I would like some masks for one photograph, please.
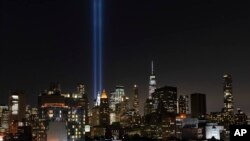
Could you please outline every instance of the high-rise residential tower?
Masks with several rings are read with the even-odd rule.
[[[230,74],[226,74],[223,76],[224,80],[224,85],[223,89],[224,93],[224,112],[228,113],[232,113],[234,112],[233,103],[232,87],[232,76]]]

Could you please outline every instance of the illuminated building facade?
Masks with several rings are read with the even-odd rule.
[[[144,116],[144,131],[143,131],[146,137],[154,139],[161,139],[166,140],[170,137],[176,135],[176,124],[177,104],[177,88],[175,87],[165,86],[154,90],[156,91],[152,94],[152,102],[153,110],[149,113]]]
[[[233,103],[232,86],[232,76],[230,74],[226,74],[223,76],[224,82],[223,88],[224,96],[224,101],[223,116],[222,114],[223,118],[223,124],[225,128],[225,129],[229,129],[229,127],[231,124],[235,124],[235,119]]]
[[[124,114],[125,116],[129,109],[129,97],[125,96],[124,97],[123,95],[122,100],[120,103],[116,104],[116,119],[118,123],[119,121],[122,125],[124,122],[123,120],[122,122],[122,117]]]
[[[11,115],[11,120],[15,120],[22,121],[23,118],[25,118],[25,113],[26,105],[24,96],[24,92],[22,91],[12,91],[10,96],[9,99],[9,104]]]
[[[95,106],[100,106],[100,103],[101,93],[98,91],[95,103]]]
[[[178,99],[178,105],[177,103],[178,108],[177,109],[179,114],[188,114],[189,112],[189,96],[187,95],[180,95]]]
[[[91,116],[90,120],[91,130],[91,136],[94,137],[98,137],[105,136],[107,128],[110,124],[110,113],[109,100],[107,94],[105,90],[103,90],[101,95],[100,98],[100,105],[95,105],[91,110]]]
[[[156,77],[154,71],[154,65],[152,60],[151,65],[151,74],[149,80],[149,97],[147,98],[152,99],[152,95],[154,92],[156,88]]]
[[[169,113],[173,113],[177,114],[177,88],[175,87],[166,86],[156,89],[155,91],[152,95],[153,102],[154,108],[154,112],[163,113],[165,112]]]
[[[147,115],[152,113],[154,108],[153,101],[152,99],[146,99],[146,101],[144,107],[144,115]]]
[[[47,130],[50,122],[61,122],[65,123],[67,130],[67,137],[68,141],[80,141],[84,139],[85,137],[85,125],[88,124],[88,101],[87,97],[85,93],[84,86],[83,84],[78,84],[77,88],[77,92],[69,94],[70,93],[62,94],[61,92],[58,88],[57,86],[47,91],[42,92],[38,98],[39,114],[39,118],[44,121],[43,123],[45,127],[45,130]]]
[[[90,124],[92,127],[97,126],[101,125],[100,124],[100,114],[99,109],[100,111],[100,106],[95,106],[91,109],[90,118]]]
[[[110,99],[110,107],[112,111],[116,111],[116,104],[120,103],[120,101],[121,103],[124,95],[125,97],[125,91],[124,86],[116,86],[115,91],[113,92],[111,92]]]
[[[156,77],[154,71],[154,65],[152,60],[151,65],[151,74],[149,78],[149,95],[147,99],[146,100],[144,107],[144,115],[150,114],[155,111],[152,110],[156,107],[153,107],[153,104],[152,95],[155,91],[156,87]]]
[[[223,119],[224,121],[223,117],[223,113],[221,112],[209,112],[211,113],[207,114],[206,118],[211,122],[218,123],[223,123]]]
[[[0,105],[0,134],[2,132],[3,133],[7,131],[8,131],[9,127],[9,109],[7,105]]]
[[[10,118],[9,127],[9,132],[13,134],[16,134],[19,126],[23,126],[23,122],[22,124],[23,119],[25,119],[26,104],[25,99],[24,92],[22,91],[12,91],[10,96],[9,99],[9,105],[10,115],[9,120]]]
[[[232,87],[232,76],[230,74],[226,74],[223,76],[224,80],[224,85],[223,89],[224,93],[224,112],[232,114],[234,111],[233,102]]]
[[[178,114],[176,117],[176,137],[180,139],[181,139],[182,135],[182,130],[181,132],[183,125],[183,120],[187,118],[187,115],[185,114]]]
[[[133,92],[133,105],[132,109],[129,110],[128,114],[131,118],[131,122],[130,126],[133,127],[139,127],[141,123],[141,116],[139,110],[139,93],[138,86],[136,85],[134,85]]]
[[[138,114],[139,112],[139,97],[138,86],[136,85],[134,85],[133,92],[133,107]]]
[[[124,86],[121,86],[117,85],[115,89],[115,91],[111,92],[109,101],[110,113],[110,122],[111,124],[115,122],[119,122],[119,117],[120,116],[116,115],[120,113],[117,111],[121,111],[119,109],[120,106],[119,106],[122,101],[123,101],[123,97],[125,97],[125,91]]]
[[[191,94],[191,116],[194,118],[204,118],[207,112],[206,99],[206,95],[204,94],[198,93],[195,93]]]
[[[163,140],[167,140],[169,137],[177,135],[176,134],[176,123],[177,105],[177,88],[175,87],[165,86],[155,90],[155,91],[152,95],[153,103],[154,107],[154,111],[159,115],[160,119],[162,135],[161,135]]]

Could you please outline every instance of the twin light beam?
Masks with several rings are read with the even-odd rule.
[[[102,56],[103,50],[102,51],[103,45],[103,33],[102,29],[103,25],[103,18],[102,20],[103,14],[103,1],[105,0],[92,0],[93,8],[93,16],[92,14],[93,21],[92,26],[93,24],[93,95],[95,99],[97,97],[97,93],[102,91],[103,76],[102,71],[103,73],[103,68],[102,64],[103,54]]]

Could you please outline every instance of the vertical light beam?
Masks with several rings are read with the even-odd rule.
[[[99,9],[98,14],[99,16],[98,20],[99,24],[99,39],[98,37],[99,41],[99,86],[98,91],[102,92],[102,80],[103,82],[102,77],[102,66],[103,68],[102,63],[103,65],[102,58],[103,60],[102,55],[102,46],[103,48],[102,44],[103,46],[102,41],[102,24],[103,26],[102,19],[102,1],[104,0],[99,0],[99,6],[98,11]]]
[[[97,32],[96,34],[97,30],[96,27],[97,23],[96,16],[96,8],[97,10],[96,4],[96,0],[93,0],[93,12],[92,10],[93,14],[92,12],[93,16],[92,14],[93,24],[92,22],[93,26],[92,24],[93,29],[92,30],[93,34],[92,32],[93,38],[93,44],[92,42],[93,46],[93,94],[94,98],[96,98],[97,86],[96,84],[97,80],[97,40],[96,36]]]
[[[102,92],[103,74],[102,76],[103,67],[102,63],[103,55],[103,46],[102,33],[103,35],[102,28],[103,24],[102,19],[103,14],[102,16],[103,9],[102,11],[103,5],[103,0],[93,0],[93,22],[93,95],[95,99],[97,96],[98,91]]]

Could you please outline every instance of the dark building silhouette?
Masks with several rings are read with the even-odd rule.
[[[191,116],[195,118],[201,118],[205,117],[207,111],[206,100],[206,95],[204,94],[198,93],[194,93],[192,94],[191,95]]]
[[[153,103],[153,112],[164,113],[177,113],[177,88],[175,87],[166,86],[156,89],[155,91],[152,95]]]
[[[138,86],[136,85],[134,85],[133,94],[133,108],[135,109],[136,113],[139,113],[139,97]]]
[[[109,115],[110,111],[109,106],[109,102],[108,97],[104,89],[101,95],[100,102],[100,126],[103,126],[104,127],[110,124],[110,113]]]
[[[175,136],[176,132],[176,124],[177,104],[177,88],[175,87],[165,86],[154,90],[156,91],[152,94],[152,100],[148,99],[146,101],[150,103],[152,109],[151,113],[146,114],[144,117],[144,128],[142,132],[144,132],[142,134],[146,137],[154,139],[158,139],[160,138],[164,140],[165,140],[170,137]]]

